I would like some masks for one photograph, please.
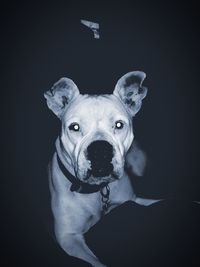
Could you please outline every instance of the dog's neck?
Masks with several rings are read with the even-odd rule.
[[[101,189],[107,185],[108,184],[104,182],[104,183],[97,185],[91,185],[83,182],[78,179],[68,171],[69,170],[65,167],[57,153],[57,159],[58,165],[63,174],[66,178],[67,179],[71,182],[71,186],[70,189],[73,193],[73,191],[80,193],[84,193],[87,194],[97,192],[101,190]]]
[[[67,153],[62,143],[60,136],[59,136],[56,141],[55,145],[56,149],[56,152],[65,168],[68,170],[71,175],[75,176],[75,174],[73,166],[70,155]]]

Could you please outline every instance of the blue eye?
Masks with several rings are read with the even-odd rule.
[[[78,123],[73,123],[69,126],[69,130],[78,132],[80,129],[80,127]]]
[[[124,127],[124,123],[121,121],[116,121],[115,124],[115,128],[118,129],[122,129]]]

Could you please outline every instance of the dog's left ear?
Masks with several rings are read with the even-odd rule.
[[[121,100],[128,108],[128,109],[133,117],[140,110],[142,103],[142,99],[146,96],[147,92],[147,88],[143,86],[142,85],[143,82],[146,76],[145,72],[139,71],[134,71],[126,74],[119,79],[115,87],[113,94],[121,99]]]
[[[61,119],[63,113],[67,105],[76,98],[79,94],[79,90],[76,85],[71,79],[67,78],[63,77],[65,78],[62,78],[54,84],[52,88],[48,91],[44,93],[44,97],[46,98],[48,107],[52,110],[57,117]]]

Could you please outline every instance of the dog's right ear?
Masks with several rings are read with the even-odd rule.
[[[75,83],[70,79],[66,78],[61,78],[60,80],[56,82],[50,90],[44,93],[44,97],[46,98],[48,107],[52,110],[57,117],[61,119],[63,113],[67,105],[79,95],[79,90]]]

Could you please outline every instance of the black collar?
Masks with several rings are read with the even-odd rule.
[[[57,161],[60,169],[64,175],[72,184],[70,188],[70,189],[73,193],[73,191],[80,193],[85,193],[85,194],[97,192],[99,191],[107,185],[109,184],[105,182],[99,185],[91,185],[83,182],[79,180],[69,172],[61,161],[57,153]]]

